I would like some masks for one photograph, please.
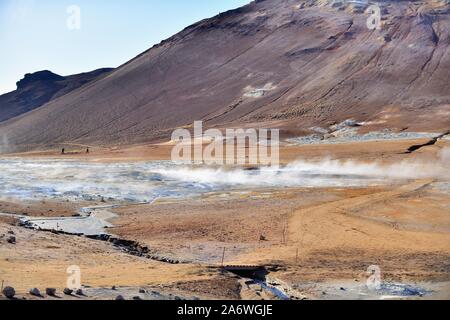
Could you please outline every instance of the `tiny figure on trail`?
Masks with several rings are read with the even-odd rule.
[[[62,148],[62,150],[61,154],[65,154],[65,148]]]
[[[86,151],[87,155],[89,152],[89,148],[87,148]]]

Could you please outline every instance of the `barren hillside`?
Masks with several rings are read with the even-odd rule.
[[[10,149],[19,150],[48,147],[61,142],[74,142],[108,144],[125,144],[149,141],[168,136],[174,127],[189,125],[195,120],[203,119],[208,126],[244,125],[277,126],[293,132],[306,132],[311,126],[326,126],[350,118],[375,126],[402,130],[441,131],[450,127],[450,4],[446,1],[381,1],[382,25],[380,30],[367,28],[368,5],[357,1],[326,1],[260,0],[238,9],[198,22],[118,68],[100,80],[69,93],[33,111],[0,124],[0,137],[7,141]]]

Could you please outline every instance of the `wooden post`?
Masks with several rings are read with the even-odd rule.
[[[223,268],[224,266],[224,261],[226,248],[224,246],[223,251],[221,264]]]
[[[286,217],[286,221],[285,219],[283,229],[282,240],[283,244],[287,244],[287,239],[288,225],[288,221]]]

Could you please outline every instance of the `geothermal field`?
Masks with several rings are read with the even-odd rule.
[[[431,137],[422,137],[414,139],[393,139],[331,143],[295,143],[293,138],[281,143],[281,163],[279,167],[219,167],[172,162],[164,145],[145,146],[113,150],[94,149],[88,154],[79,152],[63,155],[53,152],[11,155],[0,160],[0,222],[1,260],[2,280],[16,289],[19,294],[31,299],[30,288],[55,288],[67,299],[114,299],[118,294],[128,299],[300,299],[412,299],[449,298],[450,180],[450,144],[444,136],[434,144],[408,153],[409,146],[426,144]],[[69,266],[80,267],[83,296],[63,295]],[[374,289],[367,282],[373,274],[373,268],[379,269],[380,284]]]
[[[79,0],[67,7],[65,1],[1,0],[0,5],[0,41],[7,49],[0,52],[0,300],[169,300],[186,306],[200,300],[242,301],[283,300],[450,300],[450,0],[359,0],[93,1]],[[293,306],[303,313],[303,304]]]

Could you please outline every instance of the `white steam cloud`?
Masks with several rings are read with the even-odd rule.
[[[239,168],[230,169],[179,165],[171,162],[121,163],[105,164],[62,160],[0,159],[0,197],[37,200],[46,198],[82,200],[98,200],[103,198],[113,201],[148,201],[163,197],[184,197],[211,192],[219,192],[233,189],[250,190],[257,188],[298,187],[351,187],[389,184],[398,180],[430,178],[445,182],[444,187],[450,179],[450,147],[441,151],[437,159],[426,161],[416,161],[408,160],[391,164],[385,164],[377,162],[367,163],[356,161],[342,161],[326,159],[321,161],[297,161],[280,168],[265,167],[255,170],[246,170]]]
[[[227,170],[223,169],[199,168],[194,169],[190,167],[170,168],[158,169],[158,173],[171,179],[187,182],[194,182],[210,184],[261,186],[351,186],[388,182],[394,179],[421,179],[425,178],[444,179],[450,179],[450,167],[447,159],[450,159],[450,148],[441,152],[440,160],[434,162],[406,161],[388,165],[377,162],[367,163],[349,160],[343,161],[326,159],[318,162],[296,161],[282,168],[262,168],[256,171],[246,171],[239,169]]]

